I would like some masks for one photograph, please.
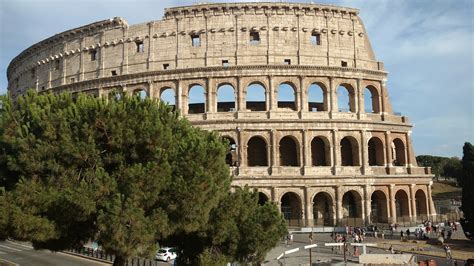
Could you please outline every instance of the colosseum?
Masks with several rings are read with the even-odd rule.
[[[234,187],[248,186],[259,191],[259,201],[275,201],[291,226],[330,226],[338,224],[352,224],[417,222],[436,215],[431,195],[432,176],[429,169],[417,166],[411,138],[412,127],[406,117],[393,112],[388,96],[387,75],[382,62],[377,61],[357,9],[329,5],[294,3],[257,3],[198,4],[190,6],[166,8],[162,19],[130,26],[120,17],[97,22],[60,33],[31,46],[13,59],[8,68],[9,92],[15,98],[32,88],[40,92],[83,92],[102,97],[114,97],[116,93],[136,94],[165,100],[196,126],[208,130],[216,131],[229,141],[229,153],[226,160],[229,165]]]

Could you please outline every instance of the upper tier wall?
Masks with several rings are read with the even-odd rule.
[[[358,11],[354,9],[312,4],[262,3],[238,4],[208,4],[166,9],[163,20],[128,26],[127,22],[120,18],[101,21],[58,34],[32,46],[23,52],[12,61],[8,69],[9,90],[14,96],[22,93],[29,88],[35,88],[39,91],[70,83],[115,75],[127,74],[166,69],[179,69],[227,65],[276,65],[281,64],[349,67],[362,69],[383,70],[383,65],[376,61],[362,22],[357,15]],[[192,37],[199,37],[199,44],[193,45]]]

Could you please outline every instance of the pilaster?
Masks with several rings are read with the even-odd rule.
[[[396,186],[393,184],[392,183],[389,187],[389,193],[390,197],[389,202],[390,200],[390,205],[391,223],[396,223],[397,219],[396,209],[395,200],[394,187]]]

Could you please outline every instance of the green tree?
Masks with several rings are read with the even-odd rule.
[[[278,242],[287,232],[285,221],[275,204],[268,202],[263,205],[258,205],[258,193],[252,192],[247,188],[236,188],[235,192],[228,194],[211,213],[208,226],[205,230],[192,236],[194,240],[190,241],[189,235],[184,235],[180,237],[175,236],[169,240],[172,245],[181,246],[187,255],[180,258],[181,262],[189,263],[193,265],[223,265],[221,261],[237,261],[245,264],[250,263],[259,263],[263,261],[268,251],[275,246]]]
[[[452,178],[456,179],[459,183],[462,183],[462,164],[460,159],[456,157],[452,157],[452,158],[447,159],[442,171],[445,178]]]
[[[70,94],[54,95],[50,94],[40,95],[30,91],[24,97],[18,98],[14,105],[7,98],[2,98],[3,105],[0,118],[0,186],[7,191],[0,194],[0,236],[33,241],[34,247],[59,250],[80,245],[90,239],[97,239],[105,251],[116,255],[115,265],[123,265],[128,258],[138,256],[152,256],[156,250],[156,243],[174,235],[192,235],[206,227],[210,213],[228,193],[231,179],[225,161],[226,148],[218,134],[194,128],[166,105],[148,99],[142,100],[134,96],[109,101],[79,94],[75,100]]]
[[[474,188],[474,147],[470,142],[466,142],[463,147],[462,170],[462,209],[464,214],[465,222],[466,222],[463,227],[464,230],[474,234],[474,201],[472,195]]]

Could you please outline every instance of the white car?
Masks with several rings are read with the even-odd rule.
[[[160,248],[157,252],[155,256],[155,259],[169,262],[168,261],[176,259],[177,255],[176,249],[167,247],[163,247],[165,248]]]

